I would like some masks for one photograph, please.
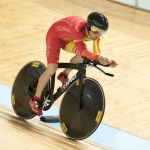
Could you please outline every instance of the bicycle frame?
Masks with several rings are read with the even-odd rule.
[[[56,93],[52,96],[54,97],[54,101],[56,101],[70,86],[79,79],[79,89],[78,96],[77,96],[80,101],[81,99],[83,85],[82,87],[82,81],[83,79],[86,75],[86,66],[87,68],[86,64],[81,64],[83,63],[77,64],[63,63],[59,63],[58,68],[69,68],[78,70],[78,72],[69,80],[67,84],[58,88]],[[55,81],[55,74],[51,77],[51,81],[52,81],[50,85],[50,90],[52,93],[53,95]]]

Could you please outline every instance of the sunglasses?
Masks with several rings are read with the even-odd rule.
[[[105,30],[97,28],[98,27],[93,26],[92,25],[90,30],[95,34],[99,34],[101,37],[106,31]]]

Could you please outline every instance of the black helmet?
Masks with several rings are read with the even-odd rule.
[[[107,18],[102,14],[98,12],[93,12],[89,14],[87,20],[87,26],[89,31],[91,28],[91,26],[95,26],[100,29],[107,30],[109,25],[108,22]]]

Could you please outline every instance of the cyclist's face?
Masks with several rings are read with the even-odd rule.
[[[100,36],[100,34],[99,33],[95,33],[91,31],[89,31],[89,35],[93,41],[94,40],[95,40],[99,38]]]

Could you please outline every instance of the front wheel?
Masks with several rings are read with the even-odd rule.
[[[79,90],[78,81],[69,87],[64,96],[62,100],[62,102],[60,106],[60,114],[59,112],[60,120],[60,124],[63,131],[69,138],[76,140],[81,140],[86,138],[90,136],[97,128],[101,122],[104,114],[105,108],[105,99],[104,92],[101,85],[95,80],[91,78],[84,78],[83,81],[82,100],[83,108],[78,110],[79,106],[79,101],[77,97]]]
[[[44,64],[38,61],[32,61],[27,64],[19,71],[18,75],[17,75],[12,88],[11,99],[13,109],[15,113],[19,118],[28,119],[32,118],[36,116],[36,114],[32,112],[31,108],[29,104],[30,99],[34,96],[36,90],[37,82],[38,84],[38,79],[43,72],[44,72],[46,68]],[[32,90],[29,94],[29,86],[32,82],[33,84]],[[48,90],[49,86],[48,87],[48,83],[45,88],[46,89]]]

